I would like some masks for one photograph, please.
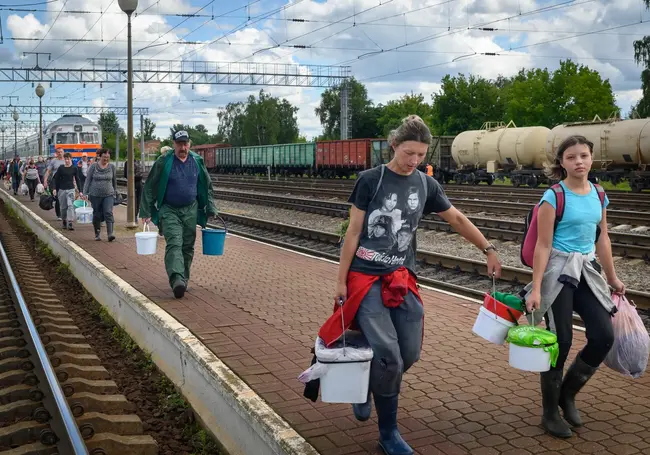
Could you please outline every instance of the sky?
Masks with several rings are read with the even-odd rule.
[[[323,70],[337,72],[343,67],[365,84],[374,103],[395,99],[407,93],[422,93],[429,102],[446,74],[472,74],[489,78],[513,75],[522,68],[558,68],[560,60],[570,58],[597,71],[613,85],[618,105],[626,115],[640,97],[640,66],[634,63],[633,41],[650,32],[650,12],[640,0],[298,0],[139,0],[132,22],[134,64],[168,68],[189,62],[244,62],[265,63],[267,71],[280,71],[280,64],[295,65],[302,75],[315,71],[310,65],[332,66]],[[0,68],[33,68],[37,57],[30,52],[50,53],[38,56],[40,66],[50,69],[92,68],[91,59],[127,59],[127,21],[116,0],[0,0],[0,18],[3,39],[0,45]],[[148,107],[158,136],[168,137],[171,124],[204,124],[210,132],[217,132],[217,112],[230,102],[242,101],[262,88],[274,96],[283,97],[298,107],[298,122],[301,133],[310,139],[323,131],[314,111],[325,88],[286,86],[191,85],[139,83],[134,86],[134,107]],[[45,85],[44,106],[127,106],[125,83],[78,83],[56,82]],[[0,104],[39,105],[31,83],[0,82]],[[45,116],[46,123],[57,119],[57,115]],[[133,123],[136,133],[140,125],[137,117]],[[121,126],[126,129],[126,118],[121,117]]]

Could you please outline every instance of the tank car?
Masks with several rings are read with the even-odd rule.
[[[479,184],[482,180],[491,185],[497,177],[510,177],[515,188],[523,184],[535,187],[547,181],[543,173],[543,165],[546,160],[546,143],[547,137],[550,132],[548,128],[539,126],[518,128],[512,121],[506,125],[501,122],[486,122],[480,130],[471,130],[460,133],[454,140],[452,144],[452,157],[457,165],[457,170],[454,179],[459,183]]]
[[[559,125],[552,129],[547,141],[547,152],[552,156],[561,142],[570,135],[583,135],[594,144],[593,164],[591,176],[603,181],[610,181],[615,184],[627,178],[633,191],[637,192],[650,187],[650,118],[625,120],[615,119],[601,120],[597,115],[592,122],[576,122]]]

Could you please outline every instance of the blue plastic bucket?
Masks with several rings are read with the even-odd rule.
[[[223,255],[227,230],[226,224],[222,218],[217,215],[218,219],[224,224],[224,229],[214,228],[202,228],[202,240],[203,254],[208,255],[219,256]]]

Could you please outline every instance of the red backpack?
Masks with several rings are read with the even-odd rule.
[[[526,217],[520,256],[522,264],[529,267],[533,268],[533,262],[535,249],[538,237],[538,212],[541,204],[537,203],[531,210]],[[559,183],[551,186],[556,198],[556,215],[554,225],[554,232],[563,216],[565,208],[565,194],[563,186]],[[597,191],[602,206],[604,209],[605,201],[605,190],[598,184],[593,184]],[[598,240],[600,232],[600,226],[597,226],[596,241]]]

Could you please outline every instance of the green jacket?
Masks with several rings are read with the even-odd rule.
[[[141,218],[151,218],[152,222],[157,225],[159,222],[158,213],[162,205],[166,190],[169,176],[172,168],[173,160],[175,155],[173,150],[169,150],[166,154],[160,156],[155,162],[146,179],[142,193],[139,214]],[[212,182],[208,172],[200,155],[190,151],[188,158],[193,158],[196,162],[199,169],[198,178],[197,198],[198,204],[197,224],[204,228],[207,223],[208,217],[217,215],[217,210],[212,197]]]

